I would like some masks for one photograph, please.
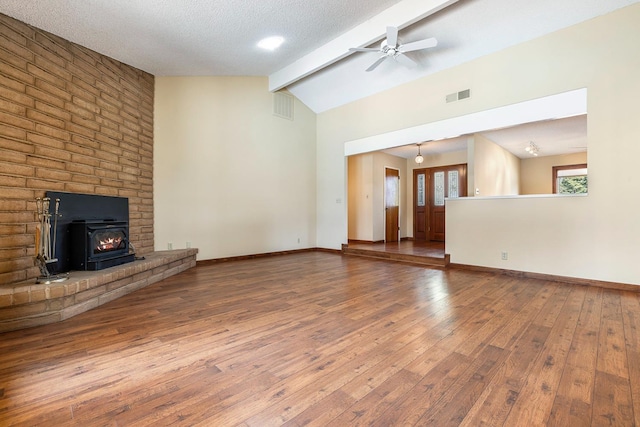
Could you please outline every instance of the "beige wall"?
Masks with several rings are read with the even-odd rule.
[[[473,155],[473,167],[469,177],[469,186],[471,190],[468,194],[470,196],[494,196],[515,195],[519,194],[520,178],[520,159],[492,141],[479,134],[475,134],[469,141],[469,150]]]
[[[188,242],[199,249],[199,259],[210,259],[311,247],[315,247],[316,175],[316,115],[296,100],[293,121],[272,115],[273,96],[268,90],[267,77],[157,77],[156,81],[154,166],[155,170],[156,249],[166,249],[169,242],[176,248],[184,248]]]
[[[588,91],[589,196],[583,197],[520,197],[489,200],[475,197],[449,202],[447,206],[447,248],[452,262],[609,281],[640,284],[640,272],[635,268],[637,249],[640,245],[640,224],[636,219],[640,206],[640,198],[628,196],[637,192],[636,159],[640,157],[640,104],[636,101],[640,96],[640,55],[633,55],[640,35],[640,4],[636,4],[540,38],[492,54],[379,94],[318,115],[318,170],[325,171],[318,175],[318,246],[337,249],[346,239],[346,214],[343,207],[330,202],[345,195],[344,142],[586,87]],[[472,97],[462,102],[445,104],[445,95],[461,88],[471,88]],[[508,261],[500,260],[500,251],[509,251]],[[388,105],[394,105],[393,114],[389,113]]]
[[[352,240],[373,241],[373,153],[351,156],[348,159],[348,228],[348,238]]]
[[[582,152],[563,155],[536,157],[522,159],[520,163],[521,177],[521,194],[525,195],[532,194],[552,194],[553,184],[552,170],[554,166],[570,165],[587,163],[587,152]]]

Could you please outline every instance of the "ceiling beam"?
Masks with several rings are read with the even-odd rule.
[[[348,50],[352,47],[364,47],[382,39],[386,35],[386,26],[394,26],[400,29],[404,28],[459,1],[457,0],[403,0],[363,23],[287,66],[269,75],[269,91],[276,91],[326,67],[353,53]]]

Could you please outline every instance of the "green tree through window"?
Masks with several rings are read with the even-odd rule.
[[[587,164],[575,164],[573,165],[553,166],[553,192],[556,194],[588,194],[588,183]]]
[[[588,180],[587,176],[569,176],[558,178],[558,194],[583,194],[588,193]]]

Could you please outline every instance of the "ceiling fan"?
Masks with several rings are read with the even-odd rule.
[[[408,67],[412,67],[416,66],[416,62],[404,55],[405,53],[434,47],[438,44],[436,38],[430,38],[404,44],[398,44],[398,28],[391,26],[387,26],[386,30],[387,38],[381,42],[380,48],[350,48],[349,51],[362,52],[378,52],[382,55],[365,71],[372,71],[388,58],[392,58],[398,62],[403,64]]]

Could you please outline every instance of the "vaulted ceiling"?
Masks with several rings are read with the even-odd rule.
[[[0,12],[158,76],[269,76],[269,89],[273,91],[285,88],[315,112],[320,113],[356,100],[598,16],[640,1],[636,0],[327,0],[317,1],[283,0],[0,0]],[[384,38],[387,25],[399,28],[399,42],[405,43],[432,37],[439,41],[436,47],[406,54],[418,65],[412,68],[388,59],[370,73],[365,71],[380,55],[374,52],[352,53],[350,47],[378,47]],[[546,154],[559,149],[550,145],[561,139],[572,147],[586,147],[586,121],[584,117],[557,128],[555,139],[545,130]],[[256,45],[262,38],[276,35],[284,37],[284,44],[274,52],[261,49]],[[522,136],[516,148],[510,149],[502,131],[488,136],[518,155],[522,148]],[[413,148],[395,150],[394,154],[409,157]],[[453,147],[453,140],[445,148]]]
[[[271,90],[285,87],[315,112],[321,112],[369,95],[603,14],[640,0],[325,0],[319,1],[281,0],[0,0],[0,12],[158,76],[249,75],[269,76]],[[407,54],[419,65],[410,69],[394,61],[386,61],[372,72],[364,72],[378,57],[376,53],[350,53],[349,47],[376,46],[385,38],[385,28],[389,25],[400,28],[400,39],[405,42],[434,37],[440,42],[435,48]],[[255,45],[261,38],[275,35],[284,37],[285,43],[275,52],[264,51]]]

